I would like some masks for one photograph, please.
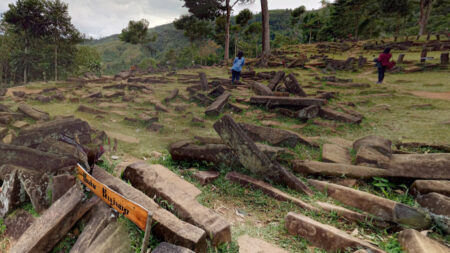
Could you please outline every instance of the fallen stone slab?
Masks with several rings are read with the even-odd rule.
[[[20,205],[20,194],[21,188],[17,170],[13,170],[6,173],[2,171],[2,175],[1,173],[0,178],[3,181],[0,194],[0,217],[3,218],[9,213],[13,210]]]
[[[389,164],[388,169],[394,176],[399,177],[422,179],[441,179],[450,180],[450,153],[434,153],[432,154],[394,154],[391,158]]]
[[[325,119],[332,120],[340,121],[342,122],[356,124],[360,124],[362,120],[362,117],[356,117],[353,115],[347,113],[341,112],[328,108],[326,108],[322,107],[319,112],[319,116]]]
[[[273,94],[272,90],[268,87],[265,85],[261,84],[257,82],[252,81],[251,83],[250,81],[251,86],[253,90],[257,95],[264,96],[272,96]]]
[[[15,122],[11,125],[15,128],[21,129],[26,127],[29,126],[28,122],[24,121],[17,121]]]
[[[220,175],[220,173],[216,171],[198,171],[193,174],[193,176],[196,180],[200,182],[200,184],[205,185],[213,181],[219,177]]]
[[[153,253],[194,253],[194,251],[192,251],[189,249],[171,244],[165,242],[161,242],[154,250],[150,251]]]
[[[6,144],[0,144],[0,166],[9,164],[24,168],[33,170],[43,172],[55,173],[58,169],[69,167],[76,165],[77,161],[63,156],[57,155],[50,153],[40,151],[35,149],[31,149],[26,147]]]
[[[293,166],[292,169],[296,172],[301,173],[305,175],[319,175],[333,177],[341,177],[343,176],[351,178],[368,179],[374,177],[382,177],[391,176],[390,172],[384,169],[372,168],[373,167],[358,166],[347,164],[329,163],[314,161],[307,161],[296,160],[292,161]]]
[[[29,212],[22,209],[19,209],[15,211],[14,215],[10,215],[4,219],[4,224],[6,227],[6,231],[4,232],[4,236],[9,238],[15,241],[17,241],[27,229],[27,228],[31,226],[35,219]]]
[[[275,91],[279,83],[283,80],[285,76],[285,72],[283,71],[278,71],[275,75],[270,81],[268,87],[271,91]]]
[[[397,149],[404,148],[430,148],[438,150],[442,152],[450,153],[450,145],[440,144],[421,143],[415,142],[399,142],[394,144],[396,145]]]
[[[71,247],[70,253],[84,253],[91,245],[97,237],[106,227],[112,220],[112,214],[111,209],[108,205],[103,202],[99,202],[98,204],[93,207],[89,213],[90,218],[85,225],[83,231],[79,236],[75,244]]]
[[[305,97],[307,96],[305,92],[301,87],[296,78],[293,74],[289,74],[289,75],[285,77],[284,81],[287,91],[293,94],[297,95],[301,97]]]
[[[171,93],[168,97],[164,98],[164,102],[166,103],[170,103],[169,102],[177,97],[179,93],[179,89],[175,88],[175,89],[171,91]]]
[[[107,112],[102,110],[90,107],[84,105],[80,105],[77,110],[78,112],[82,112],[92,114],[102,115],[103,114],[107,114]]]
[[[258,148],[255,144],[242,128],[228,115],[225,115],[219,120],[213,126],[216,131],[225,143],[233,149],[242,165],[260,177],[268,181],[272,181],[276,183],[283,183],[292,189],[300,191],[308,194],[312,194],[311,190],[301,181],[294,175],[276,162],[271,160],[262,152]]]
[[[71,175],[64,174],[62,175],[54,176],[52,179],[52,203],[56,202],[59,198],[63,196],[76,182],[76,178],[75,177]]]
[[[18,110],[28,116],[36,120],[49,120],[49,114],[45,112],[41,111],[26,104],[21,104],[18,106]]]
[[[430,217],[420,210],[403,204],[368,193],[339,185],[329,183],[310,179],[308,183],[317,189],[328,194],[328,196],[345,204],[359,209],[381,218],[387,221],[396,223],[419,229],[426,229],[431,225],[431,221]]]
[[[287,253],[289,252],[285,250],[280,248],[260,239],[254,238],[251,237],[247,235],[243,235],[238,238],[239,252],[240,253]]]
[[[352,161],[351,155],[349,150],[338,145],[332,144],[324,144],[322,147],[322,162],[335,163],[351,165]]]
[[[105,184],[128,199],[140,205],[152,213],[153,217],[153,225],[152,232],[164,241],[185,247],[194,250],[195,252],[206,253],[206,235],[205,231],[195,226],[181,220],[171,213],[161,207],[151,198],[122,180],[111,175],[101,168],[95,167],[93,173],[94,178]]]
[[[176,212],[180,218],[204,229],[210,238],[214,246],[231,241],[231,228],[229,223],[215,212],[201,205],[189,194],[185,192],[181,185],[177,185],[174,181],[162,179],[159,175],[158,171],[165,170],[169,170],[161,165],[149,165],[145,163],[135,163],[128,166],[124,172],[124,178],[130,182],[135,187],[151,197],[156,196],[165,200],[172,204]]]
[[[335,87],[340,88],[370,88],[370,86],[369,84],[357,83],[342,83],[330,82],[326,82],[327,86]]]
[[[427,209],[433,213],[438,215],[442,215],[450,217],[450,197],[445,196],[438,193],[428,193],[428,194],[417,196],[416,200],[422,207]]]
[[[0,127],[0,139],[4,137],[8,132],[9,131],[7,127]]]
[[[244,123],[237,124],[244,130],[248,137],[250,137],[253,141],[258,142],[266,142],[274,146],[296,147],[300,143],[309,145],[315,147],[320,146],[315,142],[308,138],[291,131],[275,128],[266,127],[260,126]]]
[[[108,224],[87,249],[85,252],[106,253],[132,253],[133,251],[129,237],[128,230],[125,225],[117,221]]]
[[[355,164],[358,165],[362,165],[371,167],[384,168],[388,168],[389,166],[390,160],[390,156],[386,156],[381,153],[375,149],[370,147],[363,147],[359,148],[356,154]]]
[[[228,102],[228,100],[231,95],[231,94],[226,92],[220,96],[210,105],[208,107],[205,112],[206,115],[209,116],[219,116],[225,106]]]
[[[109,92],[105,92],[103,96],[106,98],[113,98],[125,96],[125,92],[121,91],[107,91]]]
[[[97,203],[100,201],[96,196],[83,203],[84,194],[79,186],[75,185],[71,189],[40,216],[25,232],[10,250],[11,253],[44,252],[49,252],[65,235],[79,219]]]
[[[85,165],[86,168],[89,168],[88,157],[86,153],[89,153],[89,151],[78,145],[70,144],[66,142],[57,140],[51,137],[48,137],[43,140],[44,141],[35,148],[41,151],[63,156],[68,157],[75,160],[79,163]]]
[[[358,152],[360,148],[365,147],[374,149],[386,156],[391,157],[392,153],[392,143],[391,141],[380,136],[375,136],[371,135],[373,136],[368,136],[361,138],[357,140],[353,143],[353,149],[357,152]]]
[[[208,95],[216,98],[220,96],[226,91],[223,87],[222,85],[219,85],[210,92],[209,91]]]
[[[413,229],[408,229],[400,232],[398,238],[400,244],[404,250],[408,253],[446,253],[450,252],[450,249],[446,246],[437,241],[430,238]]]
[[[331,252],[341,251],[345,251],[349,249],[367,249],[375,253],[386,252],[362,240],[347,234],[347,233],[332,226],[320,223],[303,215],[289,212],[285,219],[287,232],[294,236],[300,236],[306,239],[314,245]]]
[[[446,180],[417,180],[411,185],[410,190],[410,192],[415,195],[421,194],[425,194],[429,193],[434,192],[445,195],[449,197],[450,197],[450,181]]]
[[[319,209],[305,202],[300,199],[293,197],[286,193],[278,189],[273,187],[269,184],[246,175],[241,174],[237,172],[230,172],[226,174],[226,179],[240,184],[246,187],[255,189],[260,190],[266,194],[278,200],[291,202],[302,208],[307,210],[318,211]]]
[[[47,137],[51,136],[55,138],[61,135],[67,136],[72,139],[78,139],[80,144],[85,145],[91,143],[91,135],[92,131],[88,123],[79,119],[70,118],[66,118],[42,123],[35,124],[29,127],[22,129],[17,137],[13,140],[12,144],[22,146],[35,147],[44,141]]]
[[[256,105],[261,105],[266,106],[270,108],[279,107],[288,107],[294,109],[301,109],[313,105],[321,106],[325,104],[327,100],[312,98],[290,97],[267,96],[255,96],[250,98],[250,103]]]
[[[106,131],[106,135],[109,137],[113,139],[116,139],[123,142],[134,144],[137,144],[141,141],[135,137],[119,133],[114,132]]]
[[[200,82],[202,91],[204,91],[208,90],[208,82],[206,74],[203,72],[199,72],[198,75],[199,73]]]
[[[0,88],[0,96],[5,96],[7,92],[8,89],[4,88]]]
[[[298,111],[294,113],[294,118],[297,118],[301,120],[308,120],[317,117],[320,111],[320,107],[316,105],[312,105]]]
[[[127,84],[114,84],[112,85],[104,86],[103,89],[125,89],[127,86]]]
[[[103,97],[102,92],[95,92],[88,94],[82,97],[83,99],[94,98],[101,98]]]
[[[36,212],[41,213],[50,205],[49,200],[47,196],[47,192],[50,179],[48,175],[44,173],[26,169],[21,168],[17,168],[18,174],[19,179],[23,188],[23,189],[28,196],[33,207]]]

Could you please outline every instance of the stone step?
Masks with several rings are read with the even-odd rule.
[[[185,247],[194,250],[195,252],[206,253],[206,235],[205,231],[179,219],[174,215],[168,211],[162,208],[149,197],[140,191],[118,178],[111,175],[104,170],[96,166],[93,171],[93,177],[125,197],[126,198],[140,205],[152,213],[154,222],[153,233],[158,236],[164,241]]]
[[[450,197],[445,196],[438,193],[428,193],[428,194],[417,196],[416,200],[422,207],[427,209],[433,213],[438,215],[442,215],[450,217]]]
[[[322,148],[322,161],[325,162],[332,163],[345,164],[350,165],[352,161],[349,150],[338,145],[332,144],[324,144]]]
[[[205,112],[206,115],[211,116],[219,116],[222,111],[227,104],[228,102],[228,100],[231,95],[230,93],[226,92],[225,92],[215,100],[212,104],[208,106]]]
[[[108,224],[101,232],[88,248],[85,252],[106,253],[130,253],[134,252],[131,247],[131,243],[129,237],[127,228],[119,222],[115,221]]]
[[[446,180],[416,180],[412,185],[410,188],[411,193],[415,195],[421,194],[425,194],[433,192],[439,193],[450,197],[450,181]]]
[[[335,177],[340,177],[345,176],[350,178],[354,178],[367,179],[374,177],[381,177],[390,176],[391,174],[388,170],[368,167],[362,166],[358,166],[346,164],[331,163],[327,163],[314,161],[307,161],[296,160],[292,161],[293,166],[292,169],[296,172],[301,173],[307,175],[317,175]]]
[[[399,177],[422,179],[450,180],[450,153],[435,153],[433,154],[393,154],[390,160],[388,169],[394,176]]]
[[[130,182],[135,187],[151,197],[155,196],[162,199],[166,200],[174,206],[174,212],[182,219],[186,221],[202,228],[206,231],[214,246],[231,241],[231,230],[230,225],[226,220],[210,209],[203,206],[191,195],[186,192],[190,189],[184,189],[183,184],[177,184],[177,180],[171,180],[170,178],[159,175],[167,172],[170,170],[160,165],[151,165],[144,163],[135,163],[128,166],[124,172],[124,178]]]
[[[250,98],[250,103],[252,104],[266,106],[270,108],[277,107],[289,107],[293,109],[297,109],[297,110],[313,105],[321,106],[326,104],[326,100],[322,99],[311,98],[295,97],[289,97],[267,96],[254,96]]]
[[[36,120],[49,120],[49,114],[46,112],[41,111],[35,108],[23,103],[18,106],[18,110],[28,116]]]
[[[356,249],[362,248],[367,249],[374,253],[380,253],[384,251],[362,240],[347,234],[347,233],[332,226],[320,223],[303,215],[289,212],[286,217],[286,228],[289,234],[302,237],[306,239],[315,246],[331,252],[342,251],[347,251],[349,248]]]
[[[345,204],[361,210],[390,222],[394,222],[402,225],[406,225],[413,228],[424,229],[428,228],[431,224],[430,217],[420,210],[403,204],[368,193],[347,187],[320,181],[309,179],[308,183],[320,191],[327,193],[328,196]]]
[[[442,244],[437,241],[427,237],[423,235],[419,232],[410,228],[399,233],[398,239],[401,245],[406,253],[450,253],[450,248]]]
[[[163,242],[162,242],[153,250],[150,252],[155,253],[194,253],[194,252],[186,248]]]

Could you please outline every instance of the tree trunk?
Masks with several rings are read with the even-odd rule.
[[[266,0],[261,0],[262,20],[262,47],[263,52],[262,53],[263,57],[268,57],[270,54],[270,31],[269,22],[270,16],[269,18],[268,1]]]
[[[54,57],[54,63],[55,81],[56,83],[58,80],[58,72],[57,68],[58,64],[58,47],[56,43],[55,42]]]
[[[224,55],[224,59],[225,63],[228,63],[229,57],[229,50],[230,38],[229,38],[231,18],[231,11],[230,0],[226,0],[226,9],[227,7],[226,14],[226,18],[225,37],[225,42]]]
[[[419,35],[424,35],[426,32],[426,28],[428,21],[429,16],[431,11],[433,0],[421,0],[420,3],[420,8],[419,27]]]
[[[235,57],[237,57],[237,52],[238,54],[237,50],[238,51],[237,41],[238,42],[237,34],[235,34]]]
[[[26,85],[27,81],[27,73],[28,57],[28,46],[26,46],[25,49],[25,57],[26,57],[24,65],[24,82]]]
[[[312,36],[312,29],[310,29],[309,38],[309,44],[311,44]]]

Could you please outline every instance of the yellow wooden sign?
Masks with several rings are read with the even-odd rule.
[[[94,178],[82,167],[78,163],[77,168],[77,175],[80,181],[85,185],[96,195],[106,203],[113,208],[126,217],[138,226],[141,230],[146,230],[146,225],[149,212],[141,206],[127,199],[118,193],[114,191]]]

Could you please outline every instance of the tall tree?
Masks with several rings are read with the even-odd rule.
[[[184,35],[190,40],[191,44],[197,40],[202,40],[207,38],[211,36],[212,32],[212,28],[210,22],[211,21],[203,20],[199,19],[192,15],[182,15],[180,18],[174,21],[174,25],[176,29],[184,31]]]
[[[120,40],[124,42],[134,44],[134,45],[138,44],[142,44],[146,42],[147,41],[148,31],[149,22],[145,19],[140,19],[142,20],[136,21],[130,20],[127,27],[123,29],[119,37]]]
[[[268,1],[266,0],[261,0],[262,20],[262,53],[263,59],[267,58],[270,54],[270,26],[269,21],[270,17],[269,16]]]
[[[237,25],[233,26],[232,29],[234,33],[235,41],[235,56],[237,55],[238,47],[239,35],[242,31],[248,24],[249,22],[253,17],[253,13],[248,9],[243,9],[236,17],[236,21]]]
[[[58,79],[58,50],[62,42],[63,43],[69,43],[74,45],[82,41],[81,35],[71,22],[71,18],[68,12],[68,5],[64,3],[59,0],[53,1],[46,1],[46,12],[47,18],[48,32],[52,41],[54,45],[54,78],[56,82]]]
[[[420,8],[419,27],[419,35],[422,35],[426,33],[426,29],[428,22],[429,17],[431,12],[433,1],[434,0],[420,0]]]
[[[12,25],[15,33],[22,35],[24,40],[23,69],[23,80],[25,84],[28,80],[27,76],[30,63],[30,59],[29,50],[32,40],[47,34],[48,22],[46,15],[45,1],[41,0],[17,0],[16,4],[9,4],[9,10],[3,14],[4,21]]]
[[[408,15],[410,10],[410,7],[409,0],[380,0],[379,3],[381,11],[384,15],[386,18],[393,17],[395,20],[395,36],[398,36],[401,25],[401,21],[405,19]],[[370,6],[367,7],[370,8]]]

